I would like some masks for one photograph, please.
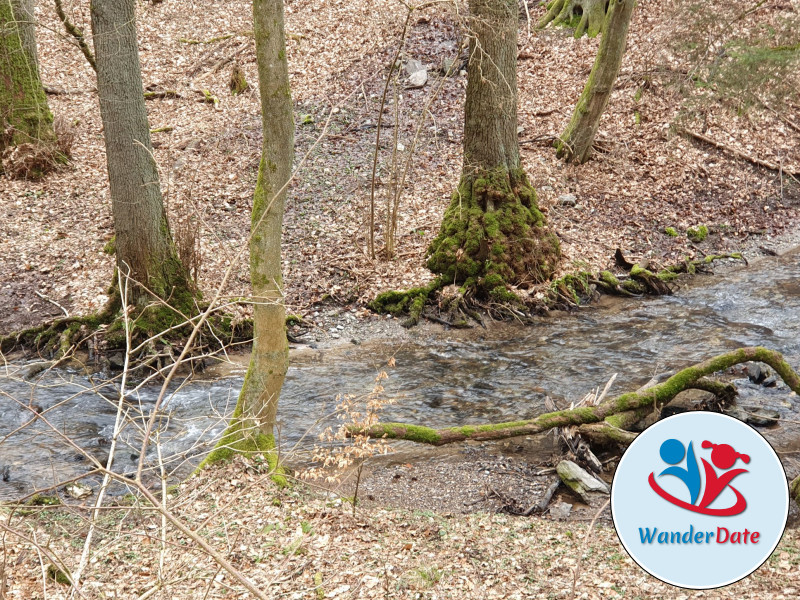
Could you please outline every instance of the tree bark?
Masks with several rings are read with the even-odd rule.
[[[556,142],[557,155],[567,161],[584,163],[591,157],[592,145],[620,69],[626,45],[629,26],[636,0],[610,0],[597,56],[582,94],[576,106],[571,120],[564,132]]]
[[[230,457],[235,452],[266,452],[274,447],[273,435],[279,396],[288,366],[288,344],[286,335],[281,260],[281,233],[287,183],[291,177],[294,137],[293,110],[286,57],[283,8],[282,0],[253,0],[253,13],[262,115],[262,154],[253,205],[250,245],[250,270],[254,301],[254,339],[250,363],[232,420],[218,445],[207,459],[206,463]],[[271,452],[267,457],[272,461],[276,458]]]
[[[35,147],[44,146],[54,147],[56,138],[53,127],[53,119],[40,78],[37,55],[35,32],[34,0],[0,0],[0,127],[0,155],[8,148],[29,144]]]
[[[91,5],[91,21],[95,50],[100,111],[103,125],[115,232],[117,267],[139,285],[130,285],[128,301],[142,308],[153,300],[153,294],[184,314],[195,312],[195,291],[187,272],[179,259],[171,234],[161,192],[157,167],[153,154],[144,97],[137,43],[135,19],[135,0],[102,1],[92,0]],[[146,329],[157,329],[164,326],[176,315],[169,309],[164,319],[154,318]]]
[[[471,22],[470,59],[465,107],[464,154],[461,181],[444,216],[439,235],[429,247],[428,267],[448,282],[465,283],[501,300],[507,300],[507,286],[528,284],[547,280],[553,273],[560,256],[558,240],[547,228],[544,217],[538,209],[536,195],[521,166],[517,135],[517,76],[516,69],[518,18],[517,0],[470,0]]]

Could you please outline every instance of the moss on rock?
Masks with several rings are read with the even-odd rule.
[[[688,228],[686,233],[687,237],[694,243],[699,243],[705,240],[708,235],[709,231],[707,226],[703,225]]]

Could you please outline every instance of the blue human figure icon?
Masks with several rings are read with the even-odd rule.
[[[668,475],[672,475],[677,477],[683,481],[687,487],[690,494],[690,503],[694,505],[700,493],[701,483],[700,472],[691,441],[687,451],[684,447],[683,443],[676,439],[668,439],[663,442],[660,447],[660,456],[666,463],[672,465],[661,472],[659,476]],[[686,468],[677,466],[686,456]]]

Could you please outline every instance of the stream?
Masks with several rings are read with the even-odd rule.
[[[640,299],[609,299],[573,312],[544,317],[528,327],[505,323],[463,331],[426,331],[413,334],[415,341],[402,343],[379,339],[329,350],[305,350],[293,359],[280,401],[278,437],[283,454],[303,462],[322,428],[340,423],[332,416],[339,394],[366,395],[372,388],[375,377],[392,355],[397,363],[383,382],[386,397],[396,401],[382,410],[383,420],[403,421],[436,427],[527,418],[543,413],[546,394],[563,406],[618,375],[611,394],[635,389],[656,374],[672,371],[739,346],[763,345],[782,352],[794,368],[800,368],[800,253],[795,252],[746,267],[727,269],[724,276],[698,276],[672,296]],[[90,464],[68,440],[103,460],[106,455],[116,416],[117,384],[75,369],[56,369],[27,381],[20,377],[24,362],[0,368],[0,501],[14,499],[87,472]],[[226,416],[233,410],[245,367],[235,365],[222,375],[203,375],[170,388],[159,430],[160,451],[168,471],[185,475],[222,432]],[[760,430],[782,455],[787,471],[796,472],[800,448],[800,401],[781,381],[772,389],[751,383],[743,374],[737,382],[741,404],[756,405],[779,412],[781,424]],[[128,394],[125,405],[130,417],[121,437],[114,469],[127,474],[136,470],[142,426],[160,391],[153,385]],[[146,456],[149,470],[159,465],[154,443]],[[32,420],[31,406],[44,418]],[[123,493],[126,486],[116,485],[112,493]],[[99,480],[90,478],[88,483],[96,488]]]

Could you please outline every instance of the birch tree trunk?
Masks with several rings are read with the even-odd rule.
[[[254,340],[249,366],[233,417],[219,444],[207,458],[206,463],[230,457],[234,452],[247,453],[268,451],[274,448],[274,430],[279,396],[288,366],[288,345],[286,337],[281,258],[281,234],[287,183],[291,177],[294,137],[294,123],[286,54],[282,0],[253,0],[253,13],[262,115],[262,154],[254,196],[250,240],[250,272],[254,303]],[[274,467],[275,453],[268,453],[268,459]]]
[[[0,155],[8,148],[30,144],[32,149],[43,146],[55,148],[56,137],[53,128],[53,116],[48,106],[46,95],[40,79],[36,47],[34,5],[33,0],[0,0],[0,128]],[[30,173],[34,178],[44,173]]]
[[[636,0],[610,0],[597,56],[583,92],[575,108],[572,119],[556,144],[558,156],[568,161],[584,163],[591,157],[592,145],[620,69],[626,45],[629,26]]]
[[[100,111],[104,130],[107,163],[116,238],[115,243],[117,268],[140,285],[129,286],[129,302],[141,308],[153,301],[153,294],[184,314],[195,312],[195,291],[187,272],[180,261],[172,238],[162,197],[157,166],[153,155],[144,97],[137,43],[135,16],[135,0],[91,1],[91,21],[95,50]],[[167,326],[180,315],[157,306],[144,329],[155,330]]]
[[[536,194],[521,166],[517,135],[517,62],[518,6],[516,0],[470,0],[471,26],[470,55],[465,111],[463,168],[459,185],[444,216],[439,235],[429,247],[428,267],[450,283],[463,283],[499,300],[510,300],[507,286],[533,284],[549,279],[556,267],[560,254],[559,241],[547,227],[543,215],[538,209]]]

